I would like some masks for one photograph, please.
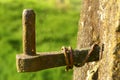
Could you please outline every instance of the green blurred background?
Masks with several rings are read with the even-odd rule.
[[[36,72],[28,73],[18,73],[16,69],[16,54],[22,53],[22,20],[21,22],[22,13],[23,9],[30,8],[34,10],[36,14],[36,47],[37,52],[57,51],[59,51],[60,50],[62,46],[67,46],[71,45],[74,49],[76,47],[77,35],[78,27],[78,23],[79,19],[80,11],[81,0],[23,0],[0,0],[0,80],[72,80],[72,70],[68,72],[65,72],[65,66],[62,67],[45,70],[40,71]]]

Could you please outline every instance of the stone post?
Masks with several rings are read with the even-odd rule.
[[[87,63],[84,66],[80,67],[74,67],[74,73],[73,79],[76,80],[119,80],[120,78],[120,0],[83,0],[82,4],[81,17],[80,21],[79,22],[78,40],[77,48],[79,49],[81,48],[90,47],[92,44],[97,43],[101,46],[100,57],[101,58],[97,63],[96,61]]]

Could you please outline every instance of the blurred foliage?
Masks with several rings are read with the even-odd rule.
[[[66,72],[64,71],[65,67],[62,67],[45,70],[36,72],[28,73],[18,73],[16,70],[16,54],[21,53],[22,51],[22,24],[21,17],[23,9],[28,8],[30,8],[34,10],[36,14],[36,38],[37,52],[43,51],[49,51],[60,50],[63,45],[67,46],[71,45],[74,49],[76,47],[77,31],[78,23],[79,19],[80,5],[81,4],[80,0],[34,0],[23,0],[25,1],[19,0],[1,0],[0,3],[0,49],[0,80],[72,80],[72,70],[68,72]]]

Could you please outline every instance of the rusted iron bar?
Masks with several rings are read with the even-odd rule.
[[[35,14],[33,10],[29,9],[25,10],[24,9],[22,17],[23,19],[22,18],[23,26],[23,54],[18,54],[16,57],[16,63],[18,72],[32,72],[41,70],[55,67],[64,66],[66,65],[65,56],[64,58],[64,53],[60,51],[61,52],[51,52],[37,53],[36,55],[35,42]],[[79,65],[79,66],[83,63],[86,58],[86,55],[87,57],[89,51],[92,49],[89,48],[85,48],[87,49],[75,50],[73,52],[73,64],[77,66]],[[86,61],[87,62],[95,61],[99,59],[99,46],[95,46],[95,47],[91,52],[91,53]]]
[[[29,55],[25,55],[19,54],[16,56],[17,60],[17,66],[18,72],[32,72],[46,69],[51,68],[63,66],[67,65],[66,64],[64,54],[61,52],[42,52],[44,53],[39,53],[33,56]],[[81,65],[85,58],[87,56],[90,49],[91,48],[85,48],[87,49],[75,50],[74,49],[73,56],[73,61],[74,65]],[[87,61],[85,62],[90,62],[99,60],[99,47],[97,46],[92,52]]]
[[[31,9],[24,9],[23,11],[22,18],[23,32],[23,53],[29,55],[35,55],[36,53],[35,54],[36,50],[35,45],[36,47],[35,42],[35,14],[33,10]]]

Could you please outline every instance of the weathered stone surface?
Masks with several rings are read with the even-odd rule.
[[[98,62],[92,62],[85,65],[81,68],[74,68],[74,80],[120,80],[120,0],[83,0],[83,6],[82,10],[80,23],[79,27],[78,38],[78,43],[77,48],[80,48],[87,47],[94,43],[95,42],[99,42],[99,46],[100,44],[102,47],[102,43],[104,46],[104,50],[102,55],[102,59],[97,63]]]
[[[93,44],[95,43],[93,42],[99,42],[99,30],[100,32],[99,27],[101,26],[97,24],[99,24],[98,8],[99,10],[99,1],[97,0],[83,0],[82,7],[81,15],[81,19],[79,25],[78,38],[78,42],[77,47],[78,49],[82,48],[89,47]],[[94,79],[98,77],[94,75],[97,75],[98,63],[96,62],[92,62],[90,63],[86,63],[83,67],[79,68],[76,68],[75,66],[74,70],[74,74],[73,72],[74,76],[74,80],[90,80],[91,78],[95,78],[93,79],[96,80]],[[91,77],[94,76],[96,77]]]
[[[104,45],[104,50],[103,54],[102,59],[100,62],[99,75],[99,80],[120,80],[120,54],[119,50],[120,52],[120,46],[119,48],[120,44],[120,0],[101,0],[99,4],[100,18],[101,16],[100,21],[101,25],[100,23],[101,28],[100,31],[101,37],[100,35],[101,39],[101,43],[105,44]]]

